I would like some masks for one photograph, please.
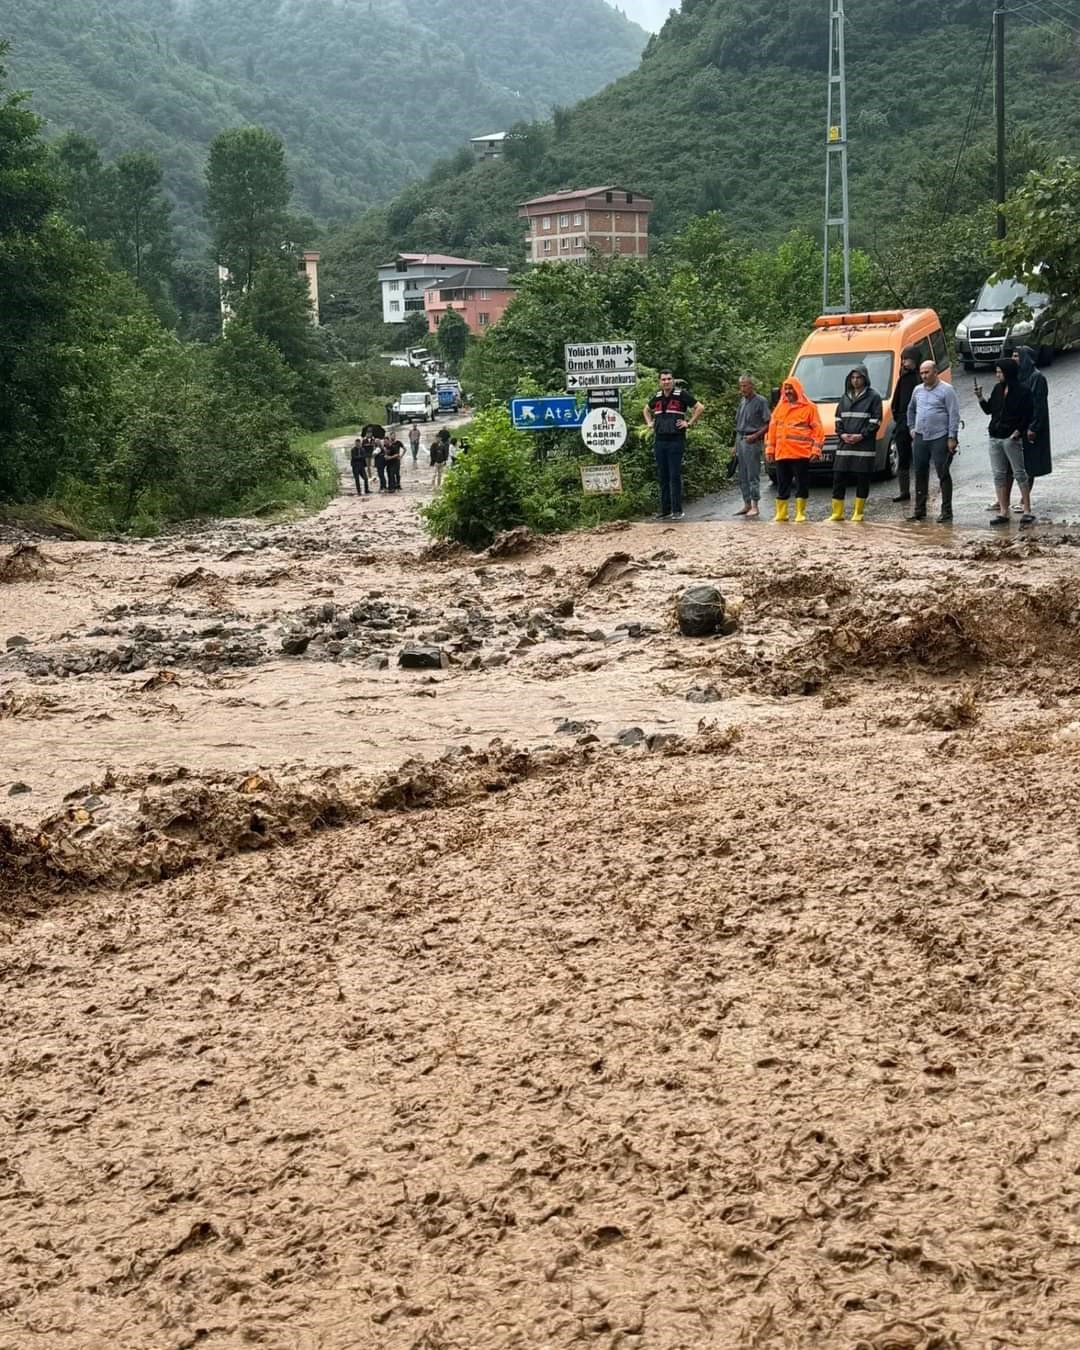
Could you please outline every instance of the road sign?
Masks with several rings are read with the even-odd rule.
[[[619,372],[590,370],[573,372],[567,371],[566,378],[566,387],[568,391],[585,390],[596,388],[622,388],[633,387],[637,382],[636,371]]]
[[[518,398],[511,400],[510,407],[514,429],[536,431],[553,430],[562,428],[573,429],[581,425],[584,409],[579,409],[575,397],[543,397],[539,398]]]
[[[618,388],[605,387],[587,390],[587,404],[590,409],[600,407],[610,407],[621,411],[621,395]]]
[[[621,342],[568,343],[564,347],[565,357],[565,367],[568,372],[579,370],[633,370],[636,366],[636,344],[631,341]]]
[[[625,444],[627,437],[627,425],[621,414],[617,411],[609,408],[597,408],[589,412],[582,423],[582,438],[587,448],[599,454],[614,454]]]
[[[620,467],[616,464],[608,465],[582,466],[580,470],[583,491],[588,495],[621,493],[622,489]]]

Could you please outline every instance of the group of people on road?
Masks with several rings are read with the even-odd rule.
[[[370,495],[372,477],[377,475],[379,492],[393,493],[402,491],[401,471],[407,448],[396,435],[379,424],[364,424],[350,448],[349,459],[357,495]],[[464,445],[460,446],[448,428],[440,428],[428,447],[429,464],[433,471],[431,487],[441,487],[444,471]],[[413,423],[408,432],[408,448],[414,472],[418,471],[422,440],[419,426]]]
[[[751,375],[740,378],[734,465],[743,504],[736,516],[759,518],[762,455],[776,477],[775,521],[788,521],[792,491],[795,495],[794,522],[806,522],[812,464],[822,459],[826,439],[818,408],[794,375],[783,382],[774,408],[756,388]],[[935,360],[921,360],[918,347],[904,348],[891,406],[899,470],[899,492],[894,502],[912,502],[911,522],[927,518],[931,467],[940,487],[939,524],[953,521],[952,462],[958,450],[961,420],[959,399],[952,385],[942,380]],[[978,382],[974,391],[989,422],[989,455],[996,496],[991,526],[1008,525],[1012,485],[1020,489],[1022,526],[1032,524],[1031,486],[1034,479],[1052,472],[1048,387],[1030,347],[1020,347],[995,364],[995,384],[986,398]],[[847,489],[854,489],[853,522],[864,520],[884,413],[882,396],[872,387],[866,366],[856,363],[848,374],[836,413],[830,522],[844,520]],[[645,421],[654,430],[654,450],[661,502],[656,519],[683,519],[682,468],[687,431],[701,416],[704,406],[686,389],[677,387],[671,371],[662,371],[659,391],[643,408]]]

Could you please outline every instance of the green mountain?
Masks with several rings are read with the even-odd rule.
[[[511,157],[499,163],[437,167],[425,182],[408,187],[385,211],[373,211],[324,246],[331,318],[372,314],[371,268],[398,249],[449,251],[504,264],[524,263],[523,231],[515,206],[525,197],[566,187],[613,182],[652,195],[657,203],[651,229],[662,239],[698,212],[721,210],[737,233],[751,239],[777,237],[797,225],[819,230],[823,204],[828,12],[825,0],[686,0],[649,41],[638,69],[518,139]],[[852,209],[856,242],[873,251],[880,231],[929,193],[940,192],[943,213],[961,188],[989,200],[993,183],[987,157],[961,152],[970,115],[969,147],[986,141],[993,123],[988,39],[993,6],[981,0],[849,0],[847,35]],[[1029,142],[1069,150],[1080,132],[1080,0],[1059,8],[1076,16],[1075,24],[1043,16],[1043,7],[1022,6],[1008,17],[1008,102],[1011,133],[1029,133]],[[1018,157],[1013,169],[1021,174],[1029,165]],[[964,171],[949,191],[957,163]]]
[[[96,139],[107,157],[142,148],[159,156],[176,203],[178,235],[190,247],[203,239],[203,173],[209,141],[224,127],[255,123],[279,133],[287,144],[298,206],[322,220],[345,220],[428,170],[435,158],[461,147],[470,138],[538,117],[595,91],[635,65],[647,38],[643,30],[601,0],[551,0],[540,8],[531,0],[0,0],[0,35],[13,43],[8,63],[13,87],[31,89],[35,107],[54,131],[75,129]]]

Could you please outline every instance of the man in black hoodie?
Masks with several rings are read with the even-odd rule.
[[[852,522],[861,523],[869,494],[871,477],[876,457],[877,436],[882,422],[882,399],[870,384],[867,368],[859,364],[849,372],[845,385],[845,391],[838,405],[835,427],[840,442],[835,455],[831,521],[843,521],[845,490],[850,485],[855,487],[856,494]]]
[[[900,371],[892,394],[891,409],[894,426],[894,437],[898,454],[898,478],[899,494],[892,499],[896,502],[911,501],[912,436],[907,419],[907,410],[913,393],[920,383],[919,371],[920,353],[917,346],[907,346],[901,353]]]

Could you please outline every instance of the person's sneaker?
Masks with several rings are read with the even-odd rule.
[[[670,513],[659,512],[653,514],[651,518],[654,520],[664,520],[670,518]]]
[[[911,501],[911,493],[904,494],[902,493],[891,499],[895,503],[905,503]]]
[[[684,512],[680,511],[681,512],[673,512],[670,518],[674,521],[680,521],[686,518]]]
[[[917,523],[925,520],[926,518],[925,512],[920,513],[916,512],[907,517],[906,520],[910,523]]]
[[[1029,526],[1036,523],[1036,518],[1034,514],[1030,513],[1025,513],[1021,515],[1019,523],[1022,526]]]
[[[953,520],[953,516],[951,511],[949,512],[942,511],[937,518],[937,524],[951,524]]]
[[[1001,514],[997,514],[990,519],[989,524],[992,527],[1008,526],[1010,522],[1009,516]]]

